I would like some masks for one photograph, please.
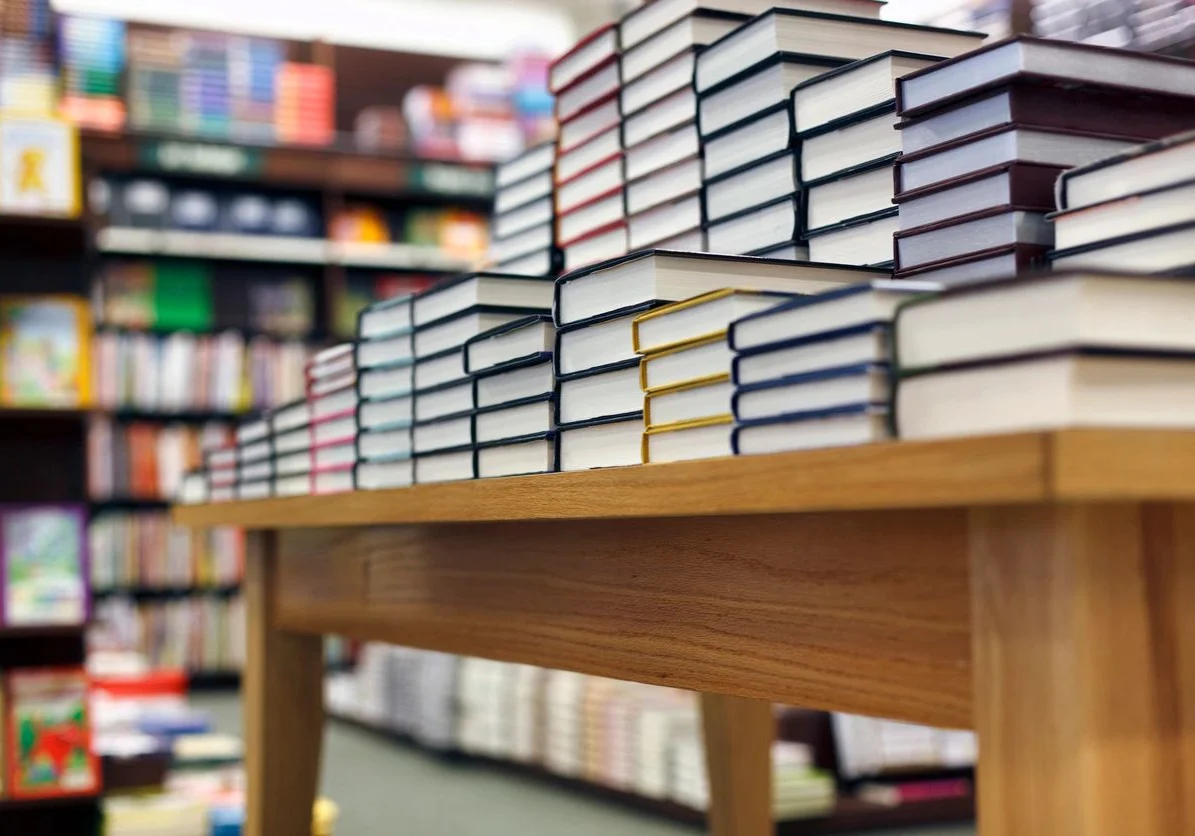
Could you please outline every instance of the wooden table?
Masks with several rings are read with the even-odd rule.
[[[321,636],[325,632],[701,691],[712,798],[711,831],[718,836],[758,836],[770,832],[771,701],[976,730],[980,740],[979,819],[982,836],[1174,836],[1195,830],[1195,433],[1091,430],[910,443],[409,488],[402,490],[175,508],[175,519],[194,526],[237,525],[252,530],[246,582],[249,646],[245,685],[250,836],[305,834],[316,789],[323,721]]]

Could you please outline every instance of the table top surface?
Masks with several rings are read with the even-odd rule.
[[[266,529],[391,524],[714,516],[1091,501],[1177,501],[1195,499],[1195,432],[1081,429],[923,442],[896,442],[855,447],[498,479],[431,484],[391,490],[175,506],[174,520],[190,526],[233,525],[251,529]]]

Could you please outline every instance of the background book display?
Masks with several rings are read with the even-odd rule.
[[[375,644],[364,645],[354,671],[330,674],[325,685],[330,714],[443,752],[456,752],[512,764],[671,804],[689,811],[704,811],[709,805],[697,702],[693,693],[532,667]],[[774,814],[778,821],[829,816],[840,805],[868,795],[891,805],[894,796],[969,798],[975,753],[974,735],[861,717],[777,708],[778,741],[773,748]]]
[[[89,527],[91,588],[96,594],[147,593],[238,587],[243,577],[244,534],[240,529],[221,528],[199,531],[172,524],[167,514],[156,511],[122,511],[108,510],[96,516]]]
[[[4,737],[7,768],[5,787],[7,795],[14,798],[58,797],[69,795],[93,795],[100,786],[99,762],[91,749],[88,677],[82,668],[44,668],[8,671],[4,676]]]
[[[1189,321],[1191,301],[1169,280],[1067,274],[1014,284],[984,284],[1042,268],[1190,273],[1194,158],[1191,63],[1026,38],[982,47],[975,33],[893,24],[869,0],[649,0],[546,66],[560,131],[495,170],[394,156],[407,139],[384,112],[370,120],[387,153],[344,154],[336,137],[353,93],[316,51],[270,39],[164,31],[63,17],[57,45],[69,112],[83,107],[118,133],[90,141],[91,219],[98,228],[94,275],[63,291],[18,280],[0,301],[0,406],[76,412],[81,464],[64,467],[36,442],[12,466],[63,492],[39,508],[75,531],[72,548],[32,546],[61,538],[8,528],[26,509],[0,509],[4,627],[20,627],[34,610],[55,623],[84,624],[96,593],[92,635],[103,643],[140,649],[153,664],[225,674],[244,661],[243,533],[229,529],[193,533],[171,525],[163,509],[194,471],[192,501],[248,500],[808,448],[1091,423],[1145,427],[1190,425],[1177,393],[1190,388],[1189,344],[1099,329],[1126,309],[1154,322]],[[691,695],[521,666],[369,646],[353,672],[329,678],[329,705],[337,712],[442,749],[529,766],[698,811],[709,806],[699,720]],[[972,738],[853,717],[823,717],[830,750],[802,738],[773,752],[775,816],[825,817],[845,801],[875,806],[970,795]],[[3,46],[0,100],[33,101],[59,68]],[[40,769],[44,788],[96,792],[78,745],[67,770],[5,756],[5,790]],[[237,171],[187,170],[188,144],[119,134],[123,124],[207,139],[209,149],[240,152]],[[497,266],[493,292],[513,292],[513,277],[563,278],[552,300],[493,296],[469,274],[485,258]],[[739,253],[785,260],[791,300],[737,266]],[[1139,3],[1119,29],[1132,43],[1176,42]],[[1086,412],[1035,408],[1093,392],[1110,383],[1123,407]],[[418,128],[409,114],[412,147],[463,148],[466,131]],[[1101,315],[1078,332],[1049,317],[1079,297]],[[304,145],[322,148],[315,175],[271,152]],[[4,726],[30,697],[5,671]],[[1059,32],[1061,2],[1038,3],[1041,31]],[[29,586],[29,560],[57,564],[60,577]],[[49,46],[55,26],[31,23],[19,36]],[[980,410],[941,410],[981,389]],[[665,256],[625,256],[645,249],[682,250],[670,271]],[[907,300],[965,283],[981,283],[970,292]],[[963,358],[941,348],[964,343],[978,352]],[[457,109],[429,94],[428,113]],[[82,746],[85,724],[63,734]]]
[[[4,594],[0,611],[0,625],[11,628],[57,625],[82,625],[87,619],[90,609],[88,590],[88,557],[85,508],[72,505],[32,505],[22,506],[0,505],[0,590]]]
[[[90,316],[86,305],[80,300],[65,296],[44,296],[0,296],[0,405],[20,407],[82,408],[89,405],[91,381],[90,356]]]

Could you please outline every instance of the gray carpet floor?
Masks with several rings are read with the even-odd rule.
[[[321,792],[339,804],[342,813],[336,836],[550,836],[695,836],[703,831],[558,788],[493,767],[449,761],[330,720],[325,731]],[[234,695],[197,695],[194,700],[198,707],[209,712],[220,731],[241,734],[240,699]],[[904,831],[885,831],[886,836],[974,836],[973,827],[955,827]]]

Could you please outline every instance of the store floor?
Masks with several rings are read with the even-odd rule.
[[[324,746],[322,792],[338,803],[342,811],[337,836],[539,836],[568,833],[572,836],[697,836],[702,830],[676,824],[553,787],[491,767],[453,763],[404,746],[394,745],[370,733],[329,721]],[[236,695],[197,695],[195,705],[210,712],[220,732],[241,733],[240,701]],[[885,836],[972,836],[974,829],[954,827],[908,831],[884,831]]]

